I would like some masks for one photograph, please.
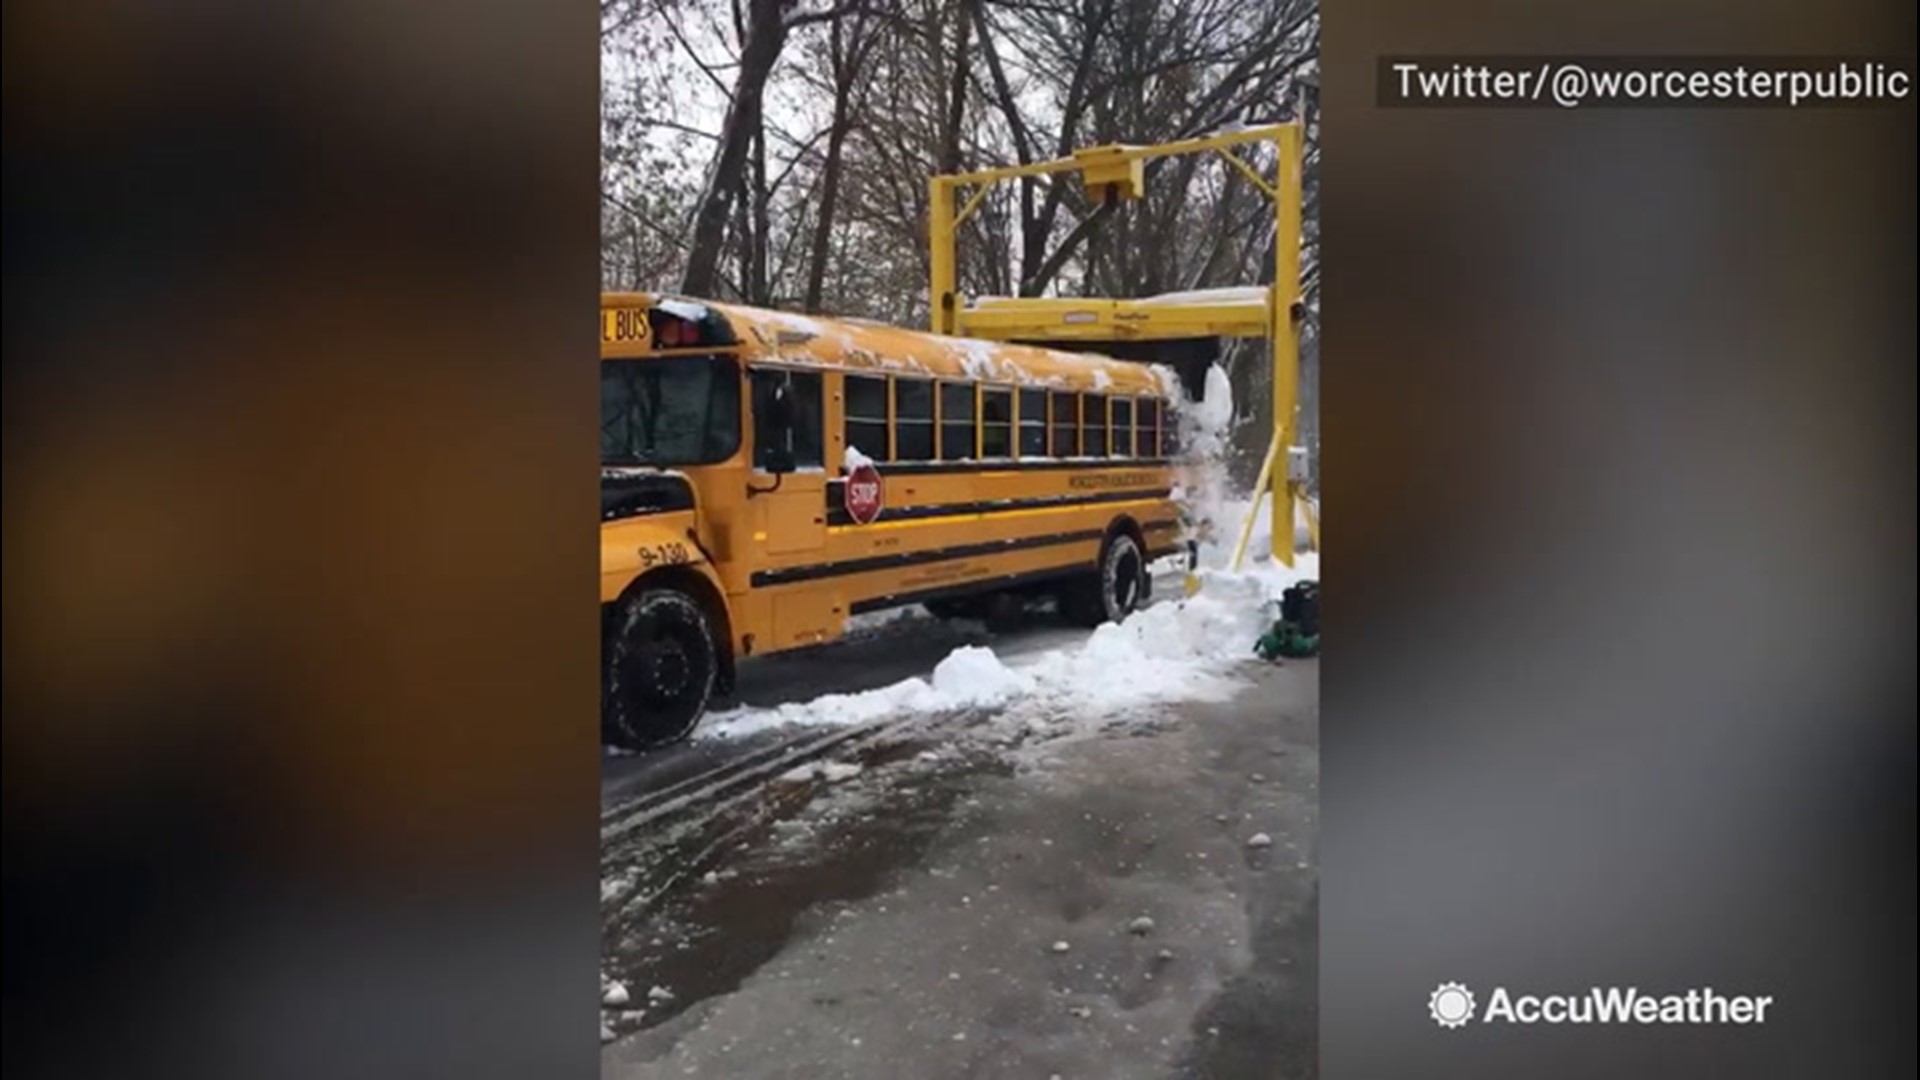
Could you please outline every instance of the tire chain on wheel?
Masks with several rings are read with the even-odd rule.
[[[1146,595],[1146,560],[1138,542],[1127,532],[1115,532],[1104,544],[1094,570],[1068,586],[1062,593],[1062,610],[1076,621],[1090,626],[1117,620],[1143,605]],[[1136,579],[1132,605],[1126,610],[1115,613],[1114,608],[1118,606],[1108,577],[1121,551],[1131,550],[1136,568]]]
[[[685,739],[697,725],[712,693],[718,666],[718,656],[707,614],[697,601],[676,589],[647,589],[626,602],[608,648],[603,731],[606,738],[627,749],[648,749]],[[645,619],[662,619],[661,631],[678,635],[691,668],[691,677],[696,688],[668,713],[644,715],[638,692],[629,690],[621,684],[622,667],[628,660],[633,637]]]

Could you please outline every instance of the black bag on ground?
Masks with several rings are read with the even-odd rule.
[[[1292,626],[1296,632],[1305,637],[1317,637],[1320,632],[1317,581],[1301,581],[1290,586],[1281,595],[1281,620]]]

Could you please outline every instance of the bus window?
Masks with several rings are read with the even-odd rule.
[[[740,445],[739,403],[740,375],[733,361],[719,357],[685,356],[668,358],[604,361],[600,366],[601,391],[601,458],[604,465],[688,466],[719,463],[733,454]]]
[[[1133,400],[1129,398],[1115,398],[1112,402],[1112,455],[1118,457],[1133,457],[1135,452],[1134,433]]]
[[[1047,436],[1046,391],[1038,389],[1021,389],[1018,396],[1019,454],[1024,457],[1045,457],[1047,453]]]
[[[1084,455],[1092,457],[1103,457],[1109,454],[1108,435],[1108,400],[1105,395],[1090,394],[1084,395],[1083,422],[1085,446]]]
[[[846,375],[845,380],[845,444],[877,462],[890,460],[887,425],[887,381],[883,378]]]
[[[981,393],[981,457],[986,458],[1007,458],[1012,456],[1012,390],[985,387]]]
[[[818,467],[823,464],[822,379],[818,372],[794,372],[772,369],[751,370],[755,444],[754,467],[765,469],[769,467],[767,453],[776,447],[776,435],[764,425],[776,387],[785,384],[792,406],[793,426],[786,434],[794,465],[798,467]]]
[[[1158,436],[1159,422],[1158,399],[1144,398],[1138,402],[1138,450],[1140,457],[1159,457],[1160,449]]]
[[[1053,392],[1051,396],[1053,435],[1052,456],[1059,458],[1079,456],[1080,452],[1078,422],[1079,416],[1077,396],[1071,392]]]
[[[957,460],[973,458],[975,454],[975,385],[966,383],[942,383],[940,387],[941,455],[942,460]]]
[[[896,459],[906,461],[926,461],[934,459],[934,416],[932,383],[924,380],[897,378],[893,381],[895,413],[895,436],[898,449]]]

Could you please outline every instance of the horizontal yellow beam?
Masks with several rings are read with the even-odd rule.
[[[1128,146],[1095,148],[1081,151],[1081,155],[1040,162],[981,170],[938,178],[956,183],[989,183],[1010,178],[1084,170],[1095,150],[1103,152],[1097,159],[1102,165],[1131,160],[1147,160],[1264,141],[1277,141],[1293,124],[1273,124],[1205,135],[1176,142],[1137,147]]]
[[[1258,298],[1170,303],[1147,300],[1112,300],[1057,298],[986,298],[958,312],[959,335],[990,340],[1073,340],[1080,341],[1155,340],[1200,337],[1267,337],[1272,329],[1266,300]]]

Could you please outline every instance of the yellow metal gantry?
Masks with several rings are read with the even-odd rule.
[[[1274,431],[1256,488],[1254,508],[1242,528],[1233,563],[1239,566],[1264,494],[1272,492],[1272,555],[1290,568],[1294,563],[1295,501],[1306,511],[1312,547],[1319,546],[1317,515],[1306,497],[1304,459],[1293,449],[1297,426],[1300,293],[1301,167],[1305,141],[1300,123],[1245,128],[1157,145],[1092,147],[1056,160],[933,177],[930,182],[931,323],[936,333],[985,339],[1047,342],[1138,341],[1209,337],[1268,337],[1273,354]],[[1078,172],[1090,193],[1104,199],[1135,199],[1144,196],[1145,163],[1155,158],[1217,152],[1271,201],[1276,227],[1274,284],[1266,289],[1214,290],[1192,296],[1133,299],[1038,298],[964,298],[957,292],[957,230],[979,207],[994,184],[1015,178]],[[1236,146],[1269,142],[1276,150],[1277,174],[1272,181],[1233,150]],[[968,188],[973,189],[963,205],[958,198]]]

